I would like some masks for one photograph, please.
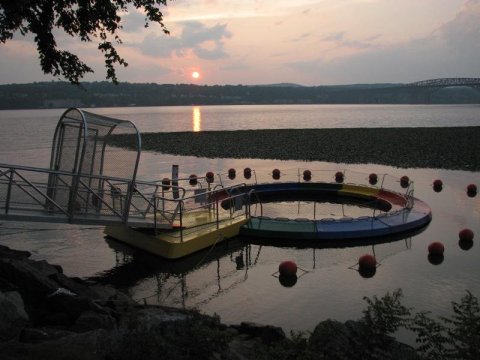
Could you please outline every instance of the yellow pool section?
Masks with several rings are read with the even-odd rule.
[[[158,230],[156,235],[153,229],[145,229],[133,228],[123,225],[115,225],[107,226],[104,231],[105,234],[122,242],[150,253],[170,259],[177,259],[191,254],[214,245],[239,234],[241,226],[247,223],[250,220],[244,216],[222,220],[217,223],[213,215],[207,211],[193,215],[189,220],[189,227],[184,229]]]

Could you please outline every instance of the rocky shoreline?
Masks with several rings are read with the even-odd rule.
[[[332,162],[337,163],[380,164],[403,168],[432,168],[473,171],[480,171],[480,127],[415,128],[376,128],[298,129],[219,131],[152,133],[142,133],[142,149],[169,154],[213,158],[249,158]],[[113,145],[123,147],[134,146],[135,139],[128,135],[117,135],[113,140]]]
[[[0,245],[0,356],[2,360],[41,359],[94,359],[103,360],[172,358],[177,359],[281,359],[291,358],[324,359],[368,359],[415,359],[420,358],[410,346],[399,343],[389,336],[375,333],[361,321],[349,321],[345,323],[329,320],[320,323],[309,337],[293,336],[287,337],[281,328],[250,323],[229,326],[222,324],[218,318],[199,314],[198,312],[159,306],[140,305],[124,294],[110,287],[65,276],[60,266],[51,265],[44,261],[31,260],[29,252],[12,250]]]

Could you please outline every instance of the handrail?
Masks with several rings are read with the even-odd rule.
[[[7,215],[10,208],[11,192],[12,184],[14,184],[26,194],[30,197],[40,205],[44,206],[45,205],[22,187],[25,185],[18,184],[14,179],[14,174],[19,177],[48,202],[49,205],[53,205],[59,210],[68,216],[68,212],[67,212],[56,202],[52,198],[45,194],[41,191],[32,183],[25,178],[20,174],[12,167],[10,170],[1,174],[0,177],[2,177],[9,173],[11,174],[8,185],[7,197],[6,202],[5,208],[5,212]]]

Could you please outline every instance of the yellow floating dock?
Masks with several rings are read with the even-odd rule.
[[[134,247],[139,248],[153,254],[172,259],[177,259],[191,254],[214,245],[224,240],[238,235],[241,226],[250,219],[244,216],[216,221],[210,213],[203,212],[189,218],[189,227],[166,230],[158,230],[156,235],[153,229],[148,229],[134,228],[123,225],[110,225],[105,228],[104,233],[109,236]],[[199,225],[194,225],[196,221]],[[212,222],[207,221],[211,218]]]

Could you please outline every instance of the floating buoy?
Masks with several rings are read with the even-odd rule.
[[[369,182],[372,186],[373,185],[377,184],[378,180],[378,178],[377,174],[373,173],[372,172],[369,176]]]
[[[280,179],[280,170],[278,169],[274,169],[272,172],[272,177],[275,181],[276,180]]]
[[[290,260],[286,260],[286,261],[281,262],[279,266],[279,270],[280,276],[296,276],[297,270],[297,266],[295,262]]]
[[[230,168],[228,171],[228,178],[232,180],[235,179],[236,175],[236,170],[234,168]]]
[[[438,179],[436,179],[435,181],[434,179],[433,185],[433,189],[435,192],[439,192],[441,191],[443,187],[443,183],[442,180]]]
[[[467,187],[467,195],[470,197],[475,197],[477,193],[477,186],[474,184],[469,184]]]
[[[474,235],[473,231],[471,229],[465,228],[466,229],[462,229],[459,233],[459,239],[462,240],[469,241],[473,241]]]
[[[377,262],[375,256],[368,254],[364,254],[359,258],[358,263],[359,266],[358,271],[361,276],[365,278],[369,278],[373,277],[376,273]]]
[[[375,256],[369,254],[365,254],[361,256],[358,261],[359,267],[361,269],[372,269],[376,268],[377,262]]]
[[[166,177],[162,179],[162,188],[164,191],[168,191],[170,189],[170,185],[171,183],[169,178]]]
[[[440,242],[432,242],[428,247],[428,251],[430,255],[439,256],[443,256],[444,252],[444,245]]]
[[[244,169],[244,175],[245,179],[249,179],[251,178],[252,170],[248,167]]]
[[[344,173],[340,171],[338,171],[337,173],[336,171],[335,177],[335,181],[338,183],[342,183],[344,180]]]
[[[467,191],[477,192],[477,186],[474,184],[469,184],[467,187]]]
[[[402,176],[400,180],[400,184],[402,188],[407,188],[409,185],[410,184],[410,180],[408,176]]]
[[[189,183],[191,186],[195,186],[198,182],[198,179],[196,174],[191,174],[189,177]]]
[[[210,171],[206,173],[206,179],[207,183],[213,183],[214,179],[214,173]]]
[[[312,174],[310,170],[304,170],[303,175],[303,180],[305,181],[309,181],[311,180]]]

